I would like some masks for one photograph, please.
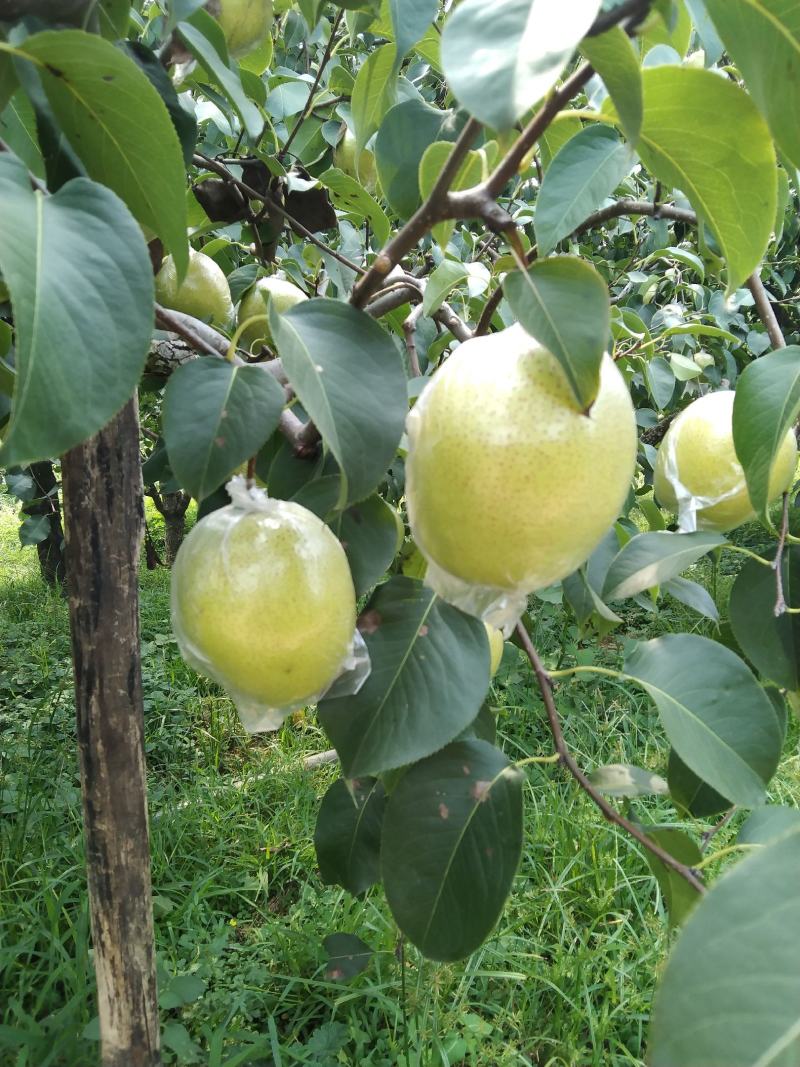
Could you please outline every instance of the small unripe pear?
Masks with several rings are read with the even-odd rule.
[[[155,293],[157,302],[170,309],[176,310],[216,325],[227,326],[233,317],[233,306],[226,276],[212,258],[200,252],[190,250],[189,266],[185,278],[178,284],[177,272],[172,256],[166,256],[155,280]]]
[[[270,304],[280,315],[299,303],[308,299],[307,295],[290,281],[272,275],[268,277],[260,278],[245,294],[239,306],[238,322],[240,326],[252,317],[266,316],[245,329],[240,336],[239,344],[250,351],[262,344],[272,345],[273,342],[268,320]]]
[[[368,192],[373,193],[377,186],[377,174],[374,154],[368,149],[364,148],[361,152],[356,165],[356,135],[347,127],[343,136],[336,147],[334,154],[334,166],[360,182]]]

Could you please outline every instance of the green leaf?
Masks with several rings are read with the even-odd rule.
[[[423,297],[423,315],[429,316],[439,309],[452,290],[468,277],[466,266],[462,263],[445,258],[434,270],[428,280]]]
[[[321,878],[324,884],[338,884],[356,896],[380,880],[379,862],[381,833],[385,801],[384,786],[374,778],[364,778],[348,782],[340,778],[329,787],[322,801],[315,828],[314,841]]]
[[[642,36],[642,49],[646,53],[658,45],[667,46],[673,49],[681,60],[688,50],[692,34],[692,22],[683,0],[660,0],[661,14],[654,12],[646,30]]]
[[[381,852],[381,869],[387,901],[399,928],[426,957],[445,961],[462,959],[479,947],[495,927],[519,865],[522,841],[522,776],[498,749],[481,740],[458,741],[408,770],[390,796],[385,813]]]
[[[258,108],[247,96],[243,88],[236,63],[221,54],[207,34],[212,33],[213,27],[208,26],[209,22],[216,26],[213,19],[204,12],[199,10],[192,18],[203,28],[188,22],[181,22],[178,26],[177,31],[184,44],[192,52],[209,75],[223,91],[236,110],[249,137],[256,141],[260,136],[265,124],[264,120]]]
[[[558,115],[544,132],[539,142],[543,172],[546,173],[554,158],[569,140],[580,132],[583,127],[579,117],[567,111]]]
[[[330,191],[334,203],[337,208],[354,215],[360,220],[368,219],[378,241],[382,246],[388,239],[391,229],[388,218],[376,199],[367,192],[360,182],[336,168],[329,168],[319,176],[319,182]]]
[[[384,574],[395,556],[403,539],[402,523],[393,508],[376,493],[363,501],[352,506],[342,513],[331,525],[341,541],[347,555],[357,596],[366,594]]]
[[[287,375],[302,404],[338,462],[347,482],[343,486],[348,502],[361,501],[379,484],[393,459],[402,434],[407,407],[406,380],[400,355],[391,338],[369,315],[345,303],[321,297],[299,304],[280,316],[271,307],[270,326]]]
[[[396,70],[395,63],[396,49],[393,44],[386,44],[373,51],[361,66],[356,77],[351,100],[352,114],[356,137],[356,159],[372,135],[379,127],[383,118],[395,102],[396,90]]]
[[[129,0],[100,0],[99,9],[99,16],[102,35],[108,39],[114,41],[126,36],[129,24],[131,7]]]
[[[495,130],[507,130],[553,86],[598,12],[601,0],[573,0],[566,19],[560,0],[463,0],[449,15],[443,31],[441,57],[448,84],[458,100],[474,117]]]
[[[21,545],[26,547],[35,545],[46,539],[50,533],[50,516],[46,515],[24,516],[18,530],[18,536]]]
[[[328,958],[325,970],[325,978],[330,981],[347,981],[355,977],[366,969],[374,954],[371,948],[360,938],[354,934],[342,933],[336,933],[327,936],[323,942]]]
[[[453,145],[448,142],[436,141],[427,148],[420,162],[419,173],[419,186],[423,199],[427,198],[432,190],[453,150]],[[479,183],[483,177],[484,161],[482,155],[477,151],[470,151],[466,155],[450,186],[451,191],[463,190]],[[453,219],[435,225],[430,232],[444,250],[456,226]]]
[[[769,501],[769,482],[773,461],[790,428],[795,422],[800,411],[800,346],[790,346],[764,356],[749,364],[738,379],[733,410],[733,436],[736,453],[744,471],[749,495],[755,511],[765,520]]]
[[[668,793],[668,783],[656,773],[628,764],[609,764],[597,768],[587,775],[588,779],[598,791],[610,796],[630,798],[649,795],[664,795]]]
[[[322,701],[317,714],[339,756],[344,774],[349,777],[380,773],[422,759],[449,742],[475,719],[489,687],[489,648],[484,624],[445,603],[418,580],[397,576],[377,588],[358,624],[368,647],[373,668],[358,695]]]
[[[602,593],[603,598],[610,601],[630,597],[675,578],[712,549],[726,543],[726,538],[720,534],[703,532],[689,533],[673,533],[662,531],[638,534],[632,538],[622,547],[610,566]]]
[[[37,62],[40,78],[49,103],[63,131],[91,178],[109,187],[123,199],[137,220],[157,233],[175,259],[180,277],[185,273],[188,257],[184,166],[180,144],[162,99],[136,64],[107,40],[78,30],[45,31],[27,38],[21,48]]]
[[[800,6],[793,0],[706,0],[705,6],[726,48],[741,72],[750,94],[768,122],[777,145],[796,167],[800,168],[800,132],[795,118],[800,111]]]
[[[710,639],[690,634],[670,634],[650,641],[637,644],[623,666],[625,674],[644,688],[657,706],[663,726],[674,749],[691,770],[733,803],[745,807],[754,807],[763,802],[765,788],[776,769],[783,740],[783,733],[773,706],[747,667],[733,652]]]
[[[433,141],[454,141],[463,122],[457,119],[452,111],[441,111],[420,100],[412,99],[397,104],[386,113],[375,138],[374,151],[380,185],[384,196],[392,211],[402,218],[409,218],[421,203],[418,179],[419,164],[426,149]]]
[[[732,294],[758,266],[769,242],[774,222],[777,191],[775,152],[767,125],[746,93],[729,80],[711,72],[689,67],[663,66],[643,70],[645,112],[638,152],[652,174],[671,188],[682,190],[714,233],[728,265],[728,295]]]
[[[545,257],[563,239],[568,236],[612,194],[622,180],[632,169],[636,158],[632,149],[622,141],[614,130],[602,125],[591,125],[582,130],[570,139],[554,158],[546,174],[538,196],[534,223],[539,255]]]
[[[395,62],[398,67],[409,50],[420,41],[438,14],[438,0],[389,0],[389,4],[397,53]]]
[[[12,58],[8,53],[0,53],[0,111],[2,111],[14,93],[18,85],[17,77],[14,70],[14,66]]]
[[[581,50],[602,79],[616,108],[625,136],[633,146],[637,144],[643,120],[643,93],[640,63],[636,50],[631,40],[621,27],[616,26],[604,34],[584,39]]]
[[[795,832],[748,857],[723,876],[699,903],[679,936],[656,995],[650,1039],[650,1064],[655,1067],[708,1067],[712,1064],[728,1067],[788,1067],[797,1063],[800,1052],[800,1022],[797,1017],[800,1000],[800,969],[797,965],[797,945],[800,938],[800,895],[793,891],[800,882],[800,832]]]
[[[668,594],[681,603],[715,623],[719,623],[720,619],[719,612],[713,598],[706,588],[699,583],[680,577],[675,577],[664,582],[661,588],[662,592]]]
[[[284,391],[265,367],[258,365],[235,365],[225,360],[209,357],[186,362],[172,374],[165,390],[163,412],[163,432],[172,470],[184,488],[199,501],[215,490],[245,461],[256,454],[276,428],[284,403]]]
[[[601,276],[591,264],[575,256],[557,256],[535,262],[526,273],[514,272],[507,277],[504,286],[505,295],[516,318],[523,328],[558,359],[581,408],[588,411],[594,401],[599,387],[600,366],[610,338],[610,307],[608,289]]]
[[[766,567],[754,560],[747,560],[738,575],[731,591],[729,609],[730,624],[735,638],[744,653],[759,673],[781,687],[793,692],[800,689],[800,615],[783,614],[776,618],[774,610],[777,598],[776,573],[771,567]],[[800,547],[792,546],[784,552],[782,567],[783,586],[786,603],[792,607],[800,607]]]
[[[201,1050],[191,1037],[187,1029],[183,1024],[173,1020],[166,1022],[162,1030],[161,1039],[162,1044],[176,1054],[179,1058],[179,1062],[186,1063],[196,1063],[200,1061]]]
[[[696,890],[691,886],[675,871],[667,866],[650,851],[645,853],[649,865],[657,880],[668,912],[670,929],[681,925],[700,899]],[[683,831],[665,827],[646,827],[642,827],[648,836],[677,860],[690,868],[694,867],[702,861],[702,854],[696,842]]]
[[[2,466],[24,465],[61,454],[100,430],[132,396],[144,367],[152,334],[153,282],[151,265],[142,233],[122,201],[110,190],[86,179],[74,179],[49,198],[31,188],[26,168],[15,158],[4,152],[0,157],[0,270],[11,294],[17,335],[16,356],[17,380],[10,425],[0,455]]]
[[[670,751],[667,774],[670,794],[678,810],[685,812],[695,818],[704,819],[723,813],[732,806],[730,802],[705,783],[686,766],[674,750]]]
[[[669,262],[676,261],[690,268],[696,272],[701,283],[705,280],[705,266],[701,258],[695,253],[679,247],[670,247],[659,249],[649,255],[642,263],[643,268],[660,259]],[[713,330],[718,332],[706,335],[717,336],[726,333],[718,328],[699,323],[687,323],[665,330],[660,336],[665,337],[677,334],[695,333],[699,334]],[[727,335],[733,343],[738,343],[738,339],[732,335]]]
[[[121,45],[147,77],[162,99],[170,117],[181,145],[184,163],[187,167],[191,164],[198,134],[197,118],[181,105],[175,88],[162,63],[151,49],[137,41],[126,41]],[[126,20],[129,6],[126,2]]]
[[[780,837],[800,829],[800,808],[777,805],[771,805],[754,810],[742,825],[736,839],[737,844],[748,845],[766,845]]]
[[[0,136],[10,150],[18,156],[35,176],[45,179],[45,166],[38,143],[35,112],[26,94],[20,90],[13,95],[0,116]]]

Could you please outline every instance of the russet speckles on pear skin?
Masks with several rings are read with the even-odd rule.
[[[636,434],[633,408],[625,383],[609,357],[604,357],[599,394],[588,417],[580,411],[559,363],[517,325],[499,333],[467,342],[458,349],[423,394],[409,422],[410,451],[407,466],[407,494],[412,531],[421,548],[445,571],[474,584],[531,590],[549,585],[567,575],[586,559],[619,514],[635,468]]]
[[[677,481],[685,492],[705,503],[696,513],[697,529],[720,532],[730,530],[753,518],[754,512],[747,489],[743,470],[736,456],[733,438],[733,409],[735,394],[733,390],[721,390],[698,398],[679,414],[670,427],[659,448],[654,480],[655,497],[665,507],[676,510],[678,505]],[[797,447],[794,431],[790,429],[786,434],[773,463],[769,485],[769,499],[774,500],[791,485],[797,463]]]
[[[319,693],[337,676],[353,638],[356,614],[355,595],[347,559],[338,540],[318,518],[297,504],[276,500],[274,514],[243,513],[229,507],[212,513],[195,526],[180,549],[173,572],[173,608],[185,641],[195,652],[195,659],[208,662],[220,683],[269,706],[280,707]]]

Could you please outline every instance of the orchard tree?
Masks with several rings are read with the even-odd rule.
[[[144,489],[197,500],[199,521],[177,555],[172,611],[183,654],[230,692],[248,729],[275,727],[293,707],[314,702],[343,772],[322,800],[315,838],[321,878],[357,894],[380,882],[401,934],[432,960],[462,960],[497,926],[521,856],[523,779],[529,764],[561,764],[606,818],[630,833],[646,853],[679,936],[657,989],[648,1054],[654,1067],[790,1065],[800,1058],[800,815],[765,800],[798,698],[798,542],[790,532],[800,386],[797,241],[796,195],[800,150],[800,4],[794,0],[410,0],[276,1],[191,0],[0,1],[0,459],[9,489],[24,501],[23,540],[45,540],[62,483],[91,915],[104,1065],[151,1065],[160,1062],[147,832],[137,595]],[[564,741],[558,693],[599,672],[652,698],[671,751],[664,778],[634,766],[582,767]],[[539,606],[559,594],[591,647],[621,622],[620,612],[672,596],[696,612],[707,634],[675,633],[633,645],[615,666],[545,662],[535,646]],[[486,701],[498,628],[523,651],[553,736],[553,751],[514,762],[495,745],[495,721]],[[705,556],[747,554],[724,609],[684,571]],[[709,885],[713,835],[738,810],[750,811],[719,882]],[[757,517],[770,550],[758,555],[729,540],[730,530]],[[664,794],[674,822],[651,826],[633,805],[646,794]]]

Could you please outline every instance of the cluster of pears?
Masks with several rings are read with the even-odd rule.
[[[634,475],[637,438],[633,405],[622,375],[608,355],[602,359],[597,396],[588,413],[580,409],[559,361],[517,325],[462,344],[434,377],[409,415],[406,496],[412,535],[428,563],[427,581],[448,600],[485,620],[492,674],[497,670],[503,653],[503,635],[492,622],[511,623],[507,613],[493,609],[506,598],[518,612],[528,593],[560,581],[586,560],[619,514]],[[269,499],[261,490],[252,490],[198,522],[179,551],[173,575],[173,617],[182,651],[189,662],[221,683],[235,699],[246,725],[263,722],[263,709],[287,709],[320,696],[340,673],[351,652],[356,618],[356,599],[348,561],[339,541],[322,521],[297,503]],[[753,511],[732,441],[733,392],[721,391],[696,400],[674,421],[660,448],[655,477],[656,495],[665,506],[676,507],[687,493],[694,499],[700,528],[726,530],[748,519]],[[797,451],[793,433],[788,432],[773,465],[770,494],[778,495],[794,477]],[[242,322],[277,294],[259,284],[243,300]]]
[[[234,309],[227,278],[216,262],[206,254],[192,249],[189,254],[189,265],[185,278],[179,284],[173,256],[165,257],[155,281],[155,293],[157,302],[168,308],[181,312],[226,329],[233,325]],[[254,352],[263,344],[272,345],[272,338],[268,320],[270,305],[280,314],[307,298],[306,294],[293,283],[276,275],[259,278],[245,293],[239,305],[236,325],[243,327],[239,340],[242,347]]]

